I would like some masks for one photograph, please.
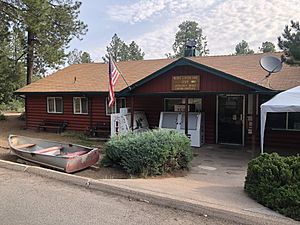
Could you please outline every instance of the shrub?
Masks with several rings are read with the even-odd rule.
[[[159,175],[177,170],[188,169],[189,163],[192,159],[192,151],[189,140],[185,135],[175,131],[161,130],[154,130],[136,134],[132,133],[128,133],[124,135],[114,136],[106,143],[105,147],[104,156],[101,163],[106,166],[116,166],[120,167],[132,176],[141,176],[145,177],[151,175]]]
[[[248,165],[248,169],[245,184],[245,189],[249,195],[260,203],[270,208],[294,219],[300,220],[300,156],[281,157],[276,153],[271,154],[264,154],[255,159],[251,160]]]
[[[0,106],[0,111],[15,112],[24,112],[25,110],[25,104],[23,99],[12,99],[10,102],[6,103],[1,103]]]

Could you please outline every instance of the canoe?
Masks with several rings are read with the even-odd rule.
[[[59,142],[15,135],[10,135],[8,139],[10,147],[15,154],[19,157],[26,160],[49,167],[64,171],[68,173],[72,173],[86,168],[91,166],[98,162],[99,158],[99,152],[97,148],[92,148],[84,146],[68,143]]]

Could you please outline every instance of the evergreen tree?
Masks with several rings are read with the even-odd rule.
[[[254,54],[254,51],[253,50],[249,48],[249,44],[244,40],[241,41],[241,42],[236,45],[235,50],[235,52],[236,50],[235,55],[241,55]]]
[[[106,48],[107,50],[107,54],[103,57],[102,58],[104,62],[108,62],[109,58],[109,55],[111,55],[115,61],[124,61],[137,60],[141,60],[143,59],[145,54],[137,44],[136,44],[133,40],[129,46],[123,41],[119,38],[117,34],[114,34],[110,43]]]
[[[64,51],[71,40],[75,37],[79,38],[86,33],[87,27],[83,22],[78,19],[79,11],[81,4],[79,1],[70,0],[0,0],[0,14],[8,23],[10,31],[15,30],[23,35],[19,41],[23,46],[23,53],[26,57],[27,79],[27,84],[31,83],[33,73],[34,74],[43,73],[46,68],[55,68],[59,65],[62,64],[66,55]]]
[[[299,22],[297,22],[291,21],[291,26],[290,28],[287,24],[285,27],[282,37],[278,37],[278,45],[280,48],[284,53],[282,57],[283,61],[284,61],[289,64],[294,65],[300,65],[300,27]]]
[[[133,41],[132,41],[129,46],[129,50],[130,60],[142,60],[144,57],[145,53],[143,52],[142,51],[140,47]]]
[[[195,50],[197,53],[196,55],[200,56],[204,56],[209,54],[209,50],[207,46],[206,36],[204,36],[202,30],[199,26],[197,22],[193,21],[184,21],[178,26],[180,30],[176,33],[175,37],[175,41],[173,45],[174,56],[169,53],[165,55],[169,58],[179,57],[183,57],[185,53],[186,47],[187,42],[190,41],[194,40],[196,43]]]
[[[76,64],[89,63],[94,62],[91,59],[90,54],[88,52],[84,52],[77,50],[79,49],[75,49],[69,53],[67,58],[67,62],[69,65]]]
[[[11,101],[14,97],[13,92],[22,85],[23,85],[24,79],[22,79],[22,76],[25,77],[24,64],[24,60],[20,60],[18,54],[18,42],[16,42],[17,34],[16,32],[10,31],[8,30],[8,26],[3,23],[0,23],[0,91],[0,104],[5,104]]]
[[[275,46],[272,42],[266,41],[267,42],[263,42],[261,47],[259,47],[259,50],[264,53],[271,52],[275,52],[276,50],[275,51]]]

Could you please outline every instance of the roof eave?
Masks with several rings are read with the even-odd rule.
[[[17,95],[77,95],[75,94],[79,95],[94,94],[92,95],[103,94],[108,94],[108,92],[106,91],[88,91],[72,92],[30,92],[22,91],[20,92],[13,92]],[[119,92],[114,92],[117,93]]]

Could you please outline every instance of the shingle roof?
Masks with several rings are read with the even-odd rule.
[[[253,83],[258,84],[269,89],[276,90],[285,90],[300,85],[300,67],[295,67],[284,65],[282,71],[279,72],[272,75],[269,79],[259,83],[268,73],[260,67],[259,62],[260,58],[267,54],[253,54],[255,55],[233,56],[218,56],[196,57],[192,57],[188,59],[200,64],[213,68]],[[72,65],[56,72],[43,79],[37,81],[16,91],[16,93],[58,92],[108,92],[108,65],[103,63],[91,63],[89,64],[80,64]],[[150,75],[160,69],[176,61],[178,59],[160,59],[156,60],[147,60],[120,62],[117,63],[118,68],[122,73],[129,84],[130,85]],[[121,77],[116,86],[116,91],[120,91],[127,86]],[[273,53],[272,56],[280,57],[281,53]]]
[[[300,67],[292,66],[283,63],[283,67],[281,71],[277,73],[273,73],[268,79],[263,80],[263,78],[269,73],[262,69],[259,63],[261,57],[268,55],[274,56],[278,58],[283,54],[281,53],[276,53],[268,54],[266,53],[264,54],[245,55],[239,56],[234,55],[230,56],[223,56],[201,57],[195,57],[190,59],[196,62],[216,69],[247,81],[260,85],[269,89],[276,90],[284,90],[300,85]]]

